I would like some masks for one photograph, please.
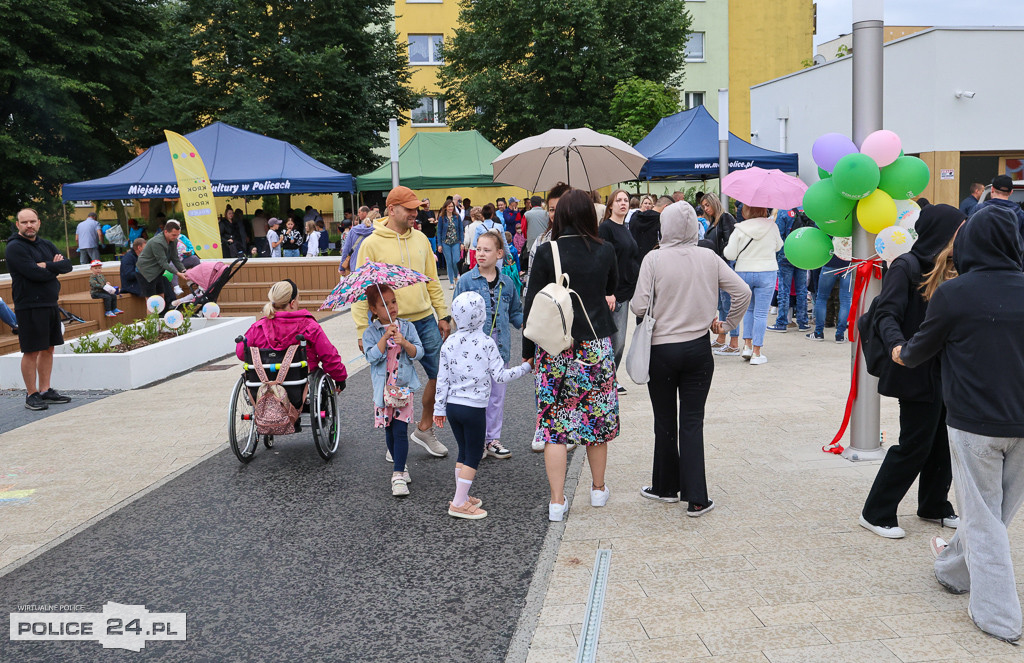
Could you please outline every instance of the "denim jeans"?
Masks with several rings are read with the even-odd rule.
[[[836,280],[840,281],[839,290],[839,300],[840,304],[836,328],[836,338],[844,337],[848,324],[848,318],[852,301],[852,293],[853,271],[847,271],[843,276],[829,268],[822,268],[817,287],[814,307],[815,329],[815,334],[823,334],[826,316],[827,303]]]
[[[458,263],[460,259],[461,249],[461,244],[450,245],[442,242],[442,250],[445,262],[449,284],[454,284],[458,276]]]
[[[731,305],[731,296],[723,290],[719,290],[719,320],[723,321],[727,318]],[[729,336],[732,338],[738,338],[740,329],[737,327],[729,332]],[[729,267],[734,268],[735,266],[735,261],[728,261]]]
[[[300,257],[301,253],[300,249],[283,249],[283,257]]]
[[[767,271],[763,272],[738,272],[739,277],[751,288],[752,298],[743,319],[743,339],[748,340],[752,339],[752,346],[763,347],[766,330],[768,311],[770,307],[777,277],[777,271]]]
[[[4,301],[0,298],[0,320],[12,328],[18,327],[16,317],[14,313]]]
[[[783,261],[779,266],[778,277],[778,315],[775,324],[785,326],[789,325],[789,308],[791,285],[795,278],[796,284],[796,294],[795,317],[799,327],[808,327],[807,304],[807,271],[797,268]]]
[[[1003,639],[1017,640],[1022,634],[1022,614],[1016,587],[1007,528],[1024,500],[1024,439],[988,437],[948,427],[948,434],[952,456],[953,478],[961,516],[959,527],[946,549],[939,555],[934,565],[936,579],[945,587],[958,593],[970,591],[970,612],[977,626],[987,633]]]

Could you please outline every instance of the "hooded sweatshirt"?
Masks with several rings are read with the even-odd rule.
[[[660,213],[653,209],[645,211],[635,210],[627,225],[637,245],[641,263],[647,254],[658,246],[661,226]]]
[[[49,241],[37,236],[35,240],[29,240],[15,232],[8,240],[6,251],[6,257],[12,280],[12,298],[16,309],[57,307],[61,286],[57,275],[72,272],[72,262],[67,258],[55,262],[54,257],[59,253],[55,245]],[[40,267],[37,263],[45,263],[45,267]]]
[[[320,366],[335,382],[344,382],[347,378],[347,372],[338,352],[312,314],[304,309],[294,311],[276,311],[273,318],[262,318],[256,321],[244,335],[249,347],[278,350],[283,350],[296,343],[296,334],[303,334],[307,342],[306,350],[308,367],[311,372]],[[245,343],[237,343],[236,348],[236,356],[243,361],[247,361],[251,358],[245,354]]]
[[[433,251],[426,236],[421,232],[411,228],[401,236],[386,225],[389,218],[385,217],[374,222],[373,233],[363,241],[358,252],[358,264],[350,264],[350,269],[354,271],[367,262],[379,262],[404,266],[427,276],[431,280],[395,290],[400,318],[413,322],[426,318],[436,311],[439,318],[448,317],[448,311],[443,292],[438,280],[437,267]],[[364,300],[355,302],[351,308],[359,339],[368,325],[368,305]]]
[[[736,224],[723,253],[726,260],[736,260],[735,268],[736,272],[769,272],[778,270],[776,254],[784,245],[775,221],[764,217],[748,219]]]
[[[647,254],[641,266],[636,291],[629,307],[636,315],[645,316],[653,298],[652,316],[656,320],[652,336],[652,345],[685,342],[707,336],[710,324],[717,316],[719,289],[731,294],[732,302],[725,324],[726,332],[736,328],[748,306],[751,296],[751,290],[736,273],[713,252],[698,246],[698,223],[693,207],[683,200],[665,208],[660,216],[662,238],[660,248]]]
[[[920,289],[923,274],[931,270],[938,253],[948,245],[965,217],[958,209],[948,205],[927,205],[915,225],[918,237],[911,250],[912,257],[904,255],[894,259],[883,277],[881,291],[877,299],[875,321],[880,336],[888,352],[917,332],[925,318],[928,305],[923,298]],[[883,395],[918,402],[931,402],[941,397],[939,361],[935,358],[912,369],[894,364],[879,378],[878,392]]]
[[[454,298],[451,313],[458,329],[443,344],[440,354],[440,363],[437,381],[434,416],[446,416],[446,405],[450,403],[479,408],[487,408],[491,388],[491,379],[501,383],[510,382],[531,372],[530,363],[524,362],[518,366],[506,369],[496,343],[482,329],[487,316],[483,298],[475,292],[466,292]]]
[[[954,263],[960,276],[942,284],[935,292],[919,331],[902,347],[901,358],[909,367],[917,366],[939,353],[941,364],[943,397],[947,410],[947,424],[960,430],[989,437],[1024,437],[1024,337],[1020,334],[1024,325],[1024,250],[1015,215],[1011,210],[992,206],[976,212],[959,230],[954,241]]]

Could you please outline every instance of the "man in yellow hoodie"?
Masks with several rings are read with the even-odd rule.
[[[399,316],[413,323],[424,349],[423,356],[418,358],[428,378],[423,393],[421,419],[409,437],[435,457],[447,456],[448,448],[439,442],[433,430],[433,413],[440,352],[443,341],[450,334],[450,316],[438,278],[436,262],[429,241],[423,233],[413,228],[419,207],[423,204],[409,187],[399,186],[391,191],[386,200],[387,215],[374,223],[374,231],[362,242],[358,254],[358,264],[353,270],[369,261],[401,265],[426,275],[431,281],[395,290]],[[369,323],[367,302],[363,300],[355,303],[352,308],[360,349],[362,349],[362,335]]]

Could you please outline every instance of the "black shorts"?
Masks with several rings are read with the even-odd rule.
[[[27,353],[39,352],[64,343],[59,311],[57,306],[40,308],[16,308],[15,312],[19,328],[19,343],[21,352]]]

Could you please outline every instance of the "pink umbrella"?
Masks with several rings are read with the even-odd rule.
[[[802,205],[803,196],[808,187],[799,178],[788,175],[777,169],[766,170],[758,167],[752,167],[745,170],[732,171],[722,181],[722,192],[727,195],[747,205],[772,209],[792,209]]]

